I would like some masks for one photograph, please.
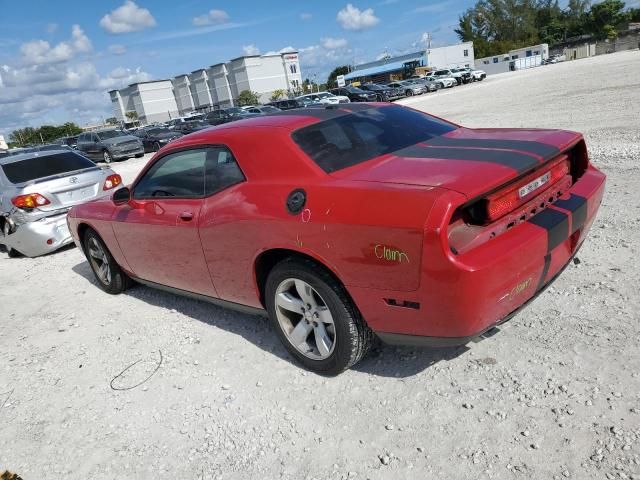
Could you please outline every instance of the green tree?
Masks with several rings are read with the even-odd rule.
[[[255,105],[259,103],[259,95],[257,92],[253,92],[249,90],[244,90],[237,96],[236,102],[238,106],[242,106]]]
[[[624,12],[625,3],[619,0],[605,0],[600,3],[594,4],[591,8],[588,15],[588,22],[590,33],[594,35],[597,39],[614,38],[617,34],[618,29],[628,22],[631,17],[630,12]]]
[[[105,119],[105,123],[108,124],[113,125],[117,125],[118,123],[118,121],[116,117],[109,117]]]
[[[136,111],[129,111],[125,113],[126,118],[131,121],[134,121],[138,119],[138,115]]]
[[[349,66],[345,65],[341,66],[335,68],[329,75],[327,81],[327,88],[337,88],[337,82],[336,80],[337,76],[347,74],[350,70]]]
[[[270,101],[274,102],[279,100],[285,96],[285,90],[281,89],[277,89],[273,91],[270,97]]]

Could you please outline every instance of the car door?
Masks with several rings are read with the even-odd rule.
[[[251,263],[256,241],[252,234],[248,239],[247,231],[252,231],[250,219],[252,219],[257,207],[247,199],[245,177],[230,149],[224,146],[211,147],[208,157],[205,185],[207,196],[204,201],[201,213],[200,232],[205,258],[218,296],[224,300],[240,303],[250,302],[253,296],[252,288],[247,288],[246,282],[251,276],[251,269],[245,267]]]
[[[205,193],[205,170],[208,148],[191,148],[163,155],[148,169],[132,188],[131,202],[117,208],[112,218],[113,229],[119,245],[135,276],[142,279],[175,288],[209,296],[217,296],[205,261],[198,230],[201,209]]]

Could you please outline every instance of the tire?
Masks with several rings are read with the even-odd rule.
[[[413,96],[413,91],[411,90],[407,90],[405,93],[406,96],[408,97]]]
[[[93,229],[88,229],[83,236],[83,244],[85,254],[99,286],[106,292],[110,294],[120,294],[132,284],[132,280],[125,274],[115,261],[108,249],[97,233]],[[101,270],[101,267],[106,264],[108,269]]]
[[[440,83],[436,83],[436,91],[444,88],[444,84]]]
[[[17,258],[21,256],[21,253],[9,246],[5,244],[4,246],[7,253],[10,258]],[[3,234],[4,236],[8,236],[11,232],[11,228],[9,222],[5,221],[4,220],[2,228]]]
[[[306,368],[319,374],[331,376],[338,374],[358,363],[368,351],[374,339],[374,334],[368,327],[342,285],[334,279],[331,275],[311,261],[293,258],[289,258],[276,265],[268,275],[265,290],[266,307],[273,327],[282,343],[291,355]],[[324,342],[324,349],[320,349],[317,339],[319,335],[332,343],[330,350]],[[303,298],[309,299],[313,306],[305,312],[296,310],[299,306],[308,307]],[[296,330],[300,330],[297,337],[305,340],[295,347]],[[301,289],[306,293],[302,295],[298,294],[300,285],[306,285],[310,290]],[[330,318],[331,322],[324,321]]]
[[[135,158],[140,158],[144,156],[144,153],[140,153],[142,154],[137,154],[136,153]]]
[[[109,164],[112,162],[113,158],[109,151],[105,149],[104,151],[103,149],[103,161],[108,164]]]

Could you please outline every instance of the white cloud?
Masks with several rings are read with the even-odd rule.
[[[321,44],[325,49],[332,50],[346,47],[348,43],[346,39],[342,38],[336,38],[326,37],[321,39]]]
[[[337,15],[337,20],[341,27],[346,30],[359,31],[370,28],[376,25],[380,22],[379,18],[375,16],[373,9],[369,8],[362,11],[356,7],[349,3],[346,7],[339,11]]]
[[[46,28],[47,33],[51,34],[55,33],[58,29],[58,24],[56,23],[49,23]]]
[[[304,12],[300,14],[299,17],[301,20],[306,21],[311,20],[313,17],[314,16],[310,13]]]
[[[229,15],[223,10],[217,10],[213,9],[206,14],[194,17],[192,23],[196,26],[213,25],[217,25],[227,23],[229,20]]]
[[[93,64],[87,61],[81,61],[76,64],[65,63],[45,64],[13,67],[8,65],[0,65],[0,133],[7,134],[15,129],[31,125],[35,126],[46,122],[55,123],[73,121],[79,124],[104,116],[111,116],[111,104],[106,94],[107,90],[118,88],[137,82],[151,80],[151,75],[139,68],[133,69],[118,67],[106,75],[100,75]]]
[[[70,41],[61,42],[52,47],[47,40],[34,40],[23,44],[20,48],[20,52],[22,56],[22,60],[25,65],[31,65],[50,64],[64,62],[73,58],[79,53],[86,53],[92,50],[92,44],[79,25],[73,25],[72,30],[72,35]]]
[[[112,34],[119,34],[139,31],[156,26],[156,21],[148,9],[142,8],[131,0],[126,0],[124,4],[103,17],[100,21],[100,25],[103,29]]]
[[[253,44],[249,45],[243,46],[243,49],[244,55],[251,56],[260,54],[260,49]]]
[[[113,44],[108,47],[109,52],[115,55],[120,55],[125,54],[127,50],[125,46],[120,44]]]

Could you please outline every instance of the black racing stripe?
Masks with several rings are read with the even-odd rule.
[[[545,284],[545,279],[548,274],[551,262],[551,253],[547,253],[544,258],[544,264],[542,273],[536,288],[536,292],[541,290]]]
[[[522,173],[530,169],[539,165],[539,161],[534,157],[523,153],[501,150],[476,149],[468,148],[424,147],[426,146],[414,145],[397,151],[392,153],[396,156],[402,157],[423,158],[432,158],[454,160],[462,160],[492,163],[501,165],[515,169],[518,173]]]
[[[583,227],[587,218],[587,199],[584,197],[572,194],[569,199],[565,200],[560,199],[553,204],[558,207],[572,212],[572,229],[571,234]]]
[[[568,238],[569,234],[569,228],[568,215],[557,210],[549,209],[545,209],[530,219],[528,222],[546,229],[548,236],[548,245],[547,252],[550,252]]]
[[[558,155],[560,151],[555,146],[535,141],[490,139],[472,138],[456,138],[441,136],[428,141],[427,144],[436,146],[457,147],[468,147],[511,150],[514,150],[535,155],[542,157],[545,161]]]

